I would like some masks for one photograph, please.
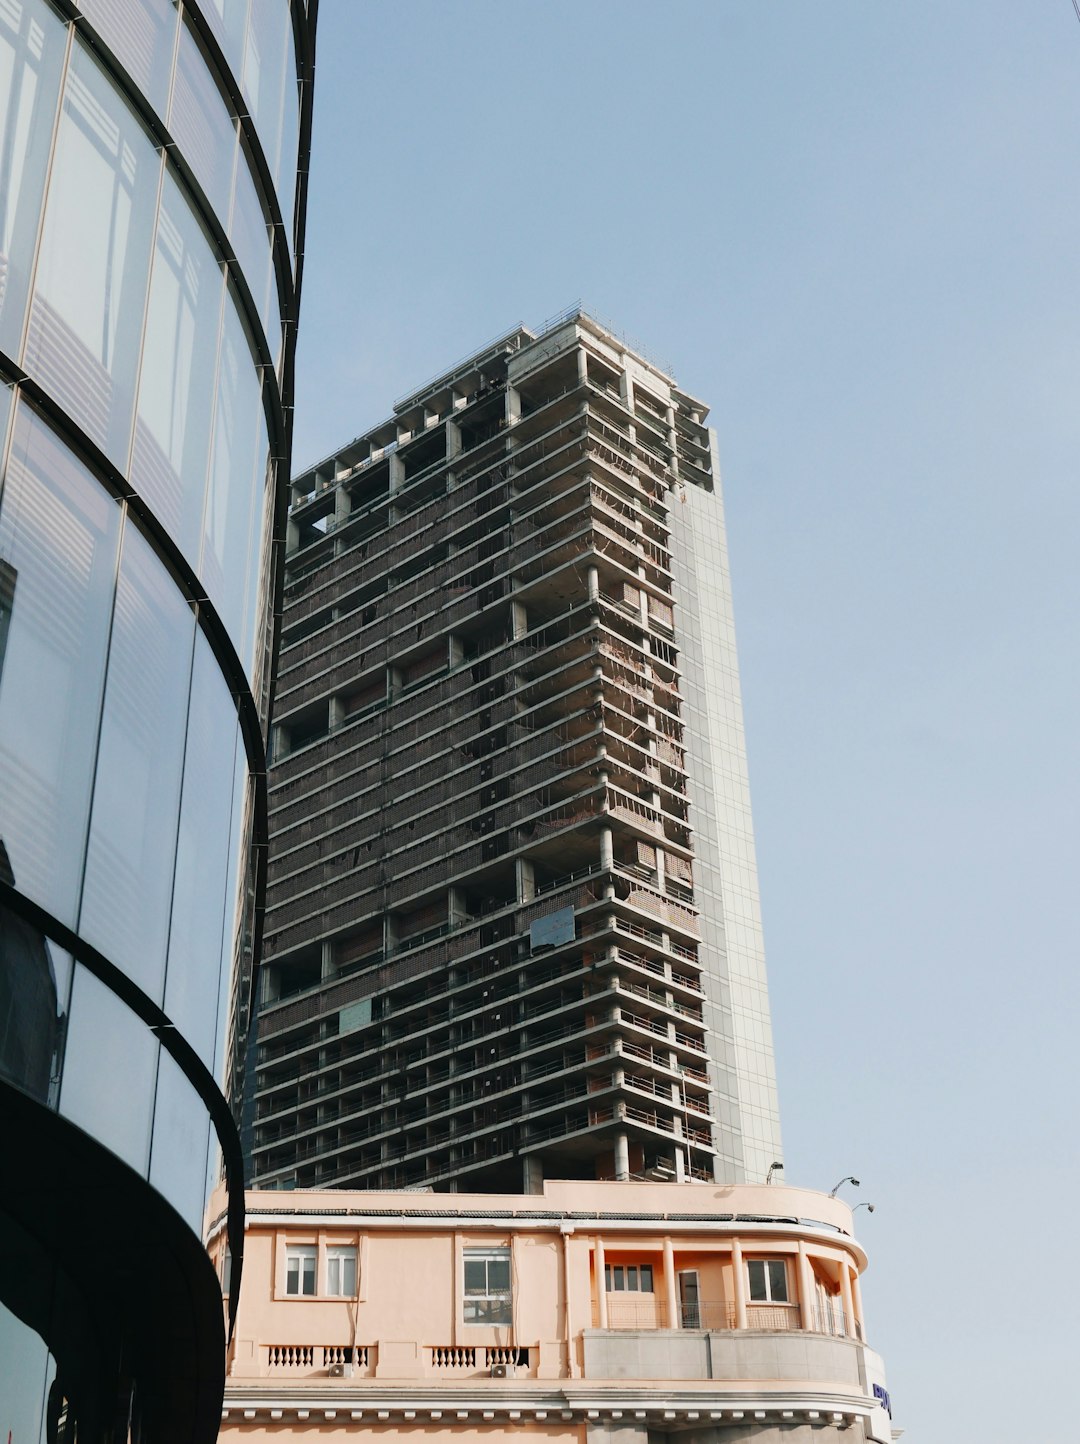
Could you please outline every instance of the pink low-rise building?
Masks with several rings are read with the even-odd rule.
[[[232,1338],[221,1437],[228,1444],[266,1444],[302,1433],[305,1438],[367,1432],[386,1441],[425,1441],[452,1434],[497,1443],[527,1435],[568,1444],[644,1444],[674,1437],[688,1444],[891,1442],[894,1438],[881,1360],[868,1348],[859,1281],[867,1257],[853,1235],[851,1209],[838,1198],[782,1186],[546,1181],[542,1195],[480,1195],[413,1192],[255,1192],[248,1195],[243,1288]],[[211,1229],[210,1248],[229,1287],[224,1222]]]

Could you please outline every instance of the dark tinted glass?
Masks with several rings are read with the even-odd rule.
[[[45,0],[27,0],[21,4],[0,4],[0,348],[15,357],[19,351],[52,135],[59,94],[60,77],[67,40],[66,27]]]

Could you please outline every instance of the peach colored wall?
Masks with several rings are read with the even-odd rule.
[[[584,1424],[568,1421],[556,1423],[539,1422],[529,1416],[516,1425],[486,1425],[477,1418],[459,1422],[451,1411],[438,1423],[419,1425],[380,1423],[365,1416],[362,1421],[343,1426],[319,1421],[304,1425],[291,1421],[278,1424],[246,1423],[230,1419],[223,1422],[218,1436],[219,1444],[284,1444],[309,1437],[323,1444],[356,1444],[357,1438],[377,1440],[384,1444],[432,1444],[433,1438],[455,1433],[466,1439],[475,1439],[485,1444],[522,1444],[523,1437],[544,1441],[548,1444],[584,1444],[586,1433]]]

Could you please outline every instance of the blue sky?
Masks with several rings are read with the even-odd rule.
[[[885,1354],[898,1421],[913,1439],[1008,1444],[1041,1428],[1031,1404],[1075,1368],[1077,1271],[1071,1247],[1054,1242],[1060,1212],[1076,1198],[1078,776],[1077,555],[1080,536],[1080,26],[1069,0],[671,0],[663,5],[611,0],[323,0],[297,404],[296,463],[310,462],[386,416],[394,398],[518,321],[536,325],[576,300],[618,325],[711,405],[723,468],[789,1182],[826,1189],[852,1172],[877,1211],[858,1215],[872,1264],[865,1285],[871,1341]]]

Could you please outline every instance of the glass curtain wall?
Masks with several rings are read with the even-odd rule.
[[[292,372],[302,232],[316,5],[277,0],[7,0],[0,4],[0,1120],[19,1175],[0,1199],[0,1436],[22,1441],[213,1440],[220,1412],[225,1350],[220,1292],[200,1244],[207,1202],[225,1166],[232,1253],[243,1256],[239,1141],[222,1085],[228,1030],[241,1030],[259,945],[266,678],[277,533],[288,472]],[[137,1219],[126,1249],[102,1251],[93,1218]],[[151,1347],[148,1320],[169,1319],[169,1349]]]

